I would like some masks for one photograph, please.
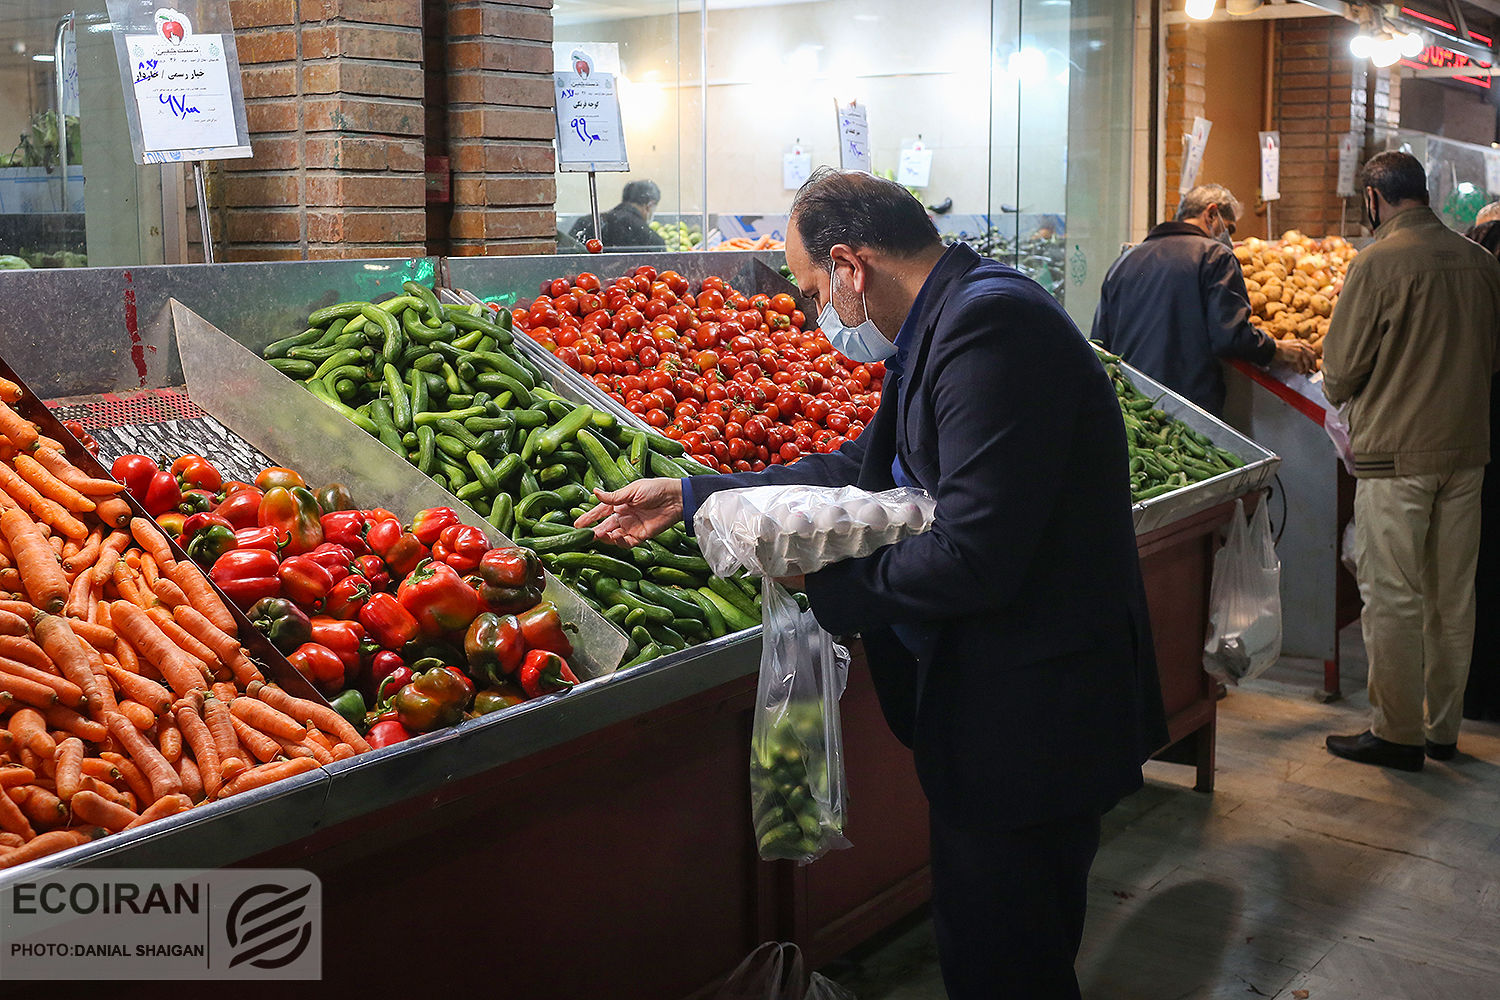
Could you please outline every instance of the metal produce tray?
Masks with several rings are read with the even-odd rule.
[[[1209,508],[1262,489],[1270,483],[1280,463],[1279,457],[1183,397],[1122,361],[1118,363],[1138,390],[1148,396],[1159,397],[1156,406],[1175,419],[1204,435],[1216,446],[1234,454],[1246,463],[1243,467],[1134,505],[1133,511],[1136,534],[1140,536]]]

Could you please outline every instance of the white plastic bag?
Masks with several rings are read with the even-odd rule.
[[[851,846],[842,834],[847,788],[843,763],[839,699],[846,684],[849,653],[818,625],[811,611],[804,612],[785,589],[768,577],[763,579],[763,646],[750,758],[750,783],[752,814],[760,857],[809,863],[829,850]]]
[[[750,953],[730,975],[726,981],[713,995],[713,1000],[856,1000],[854,993],[814,971],[807,979],[806,993],[802,992],[803,974],[803,960],[800,949],[793,943],[765,942]]]
[[[936,504],[926,492],[903,487],[875,494],[853,487],[822,487],[793,485],[756,487],[715,492],[698,509],[693,526],[703,553],[716,575],[727,576],[741,568],[757,575],[776,577],[813,572],[835,562],[866,556],[883,546],[931,528]]]
[[[1265,502],[1261,502],[1247,524],[1242,501],[1237,500],[1225,543],[1215,556],[1211,587],[1209,633],[1204,649],[1204,668],[1229,684],[1260,675],[1278,659],[1281,647],[1282,625],[1279,579],[1280,564],[1275,551]]]

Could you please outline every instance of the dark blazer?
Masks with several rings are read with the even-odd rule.
[[[666,250],[665,240],[653,230],[637,209],[629,204],[623,202],[601,215],[599,224],[603,234],[601,238],[607,252]],[[581,243],[593,237],[593,226],[591,216],[586,215],[574,224],[570,234]]]
[[[1216,415],[1222,413],[1226,390],[1219,359],[1240,359],[1266,366],[1274,357],[1276,341],[1250,324],[1251,311],[1242,268],[1232,251],[1188,222],[1167,222],[1154,227],[1142,243],[1130,249],[1113,264],[1104,280],[1091,336],[1136,368]]]
[[[1021,827],[1090,812],[1101,813],[1141,784],[1140,763],[1167,739],[1131,513],[1126,439],[1116,395],[1095,354],[1057,302],[1032,280],[959,244],[947,252],[928,279],[906,359],[907,375],[893,388],[888,380],[881,404],[865,433],[838,451],[752,474],[694,477],[689,482],[693,501],[721,489],[780,483],[850,485],[876,491],[893,488],[892,462],[899,455],[910,480],[937,498],[936,525],[931,531],[807,576],[807,592],[818,621],[833,634],[861,633],[883,710],[894,733],[913,749],[921,782],[934,808],[954,825]],[[892,633],[890,625],[912,625],[929,636],[915,655]]]

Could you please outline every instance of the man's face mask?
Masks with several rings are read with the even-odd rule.
[[[818,319],[819,327],[834,349],[857,362],[868,363],[885,360],[896,353],[895,345],[884,337],[870,318],[862,294],[861,303],[866,313],[866,319],[853,328],[845,325],[833,304],[836,290],[836,268],[831,263],[829,300],[821,310]]]
[[[1226,216],[1221,208],[1218,213],[1219,231],[1215,233],[1214,238],[1227,247],[1233,248],[1233,236],[1236,230],[1235,221],[1232,217]]]

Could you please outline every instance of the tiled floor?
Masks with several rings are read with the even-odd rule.
[[[1344,700],[1322,705],[1311,694],[1322,686],[1319,664],[1280,663],[1266,677],[1233,690],[1220,704],[1217,792],[1195,794],[1189,768],[1148,763],[1146,787],[1106,816],[1103,842],[1092,873],[1089,917],[1077,968],[1088,1000],[1146,1000],[1274,997],[1301,1000],[1488,1000],[1500,996],[1500,724],[1465,722],[1458,759],[1408,775],[1331,758],[1322,745],[1326,734],[1358,732],[1366,726],[1362,652],[1356,627],[1345,633]],[[825,971],[863,1000],[940,1000],[944,997],[928,919],[920,914]]]

